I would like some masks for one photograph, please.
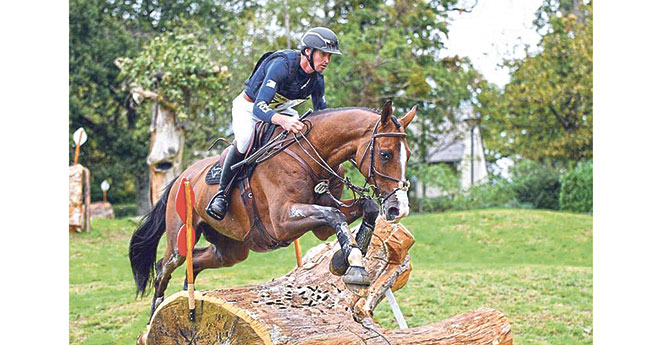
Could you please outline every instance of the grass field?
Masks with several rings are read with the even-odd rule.
[[[537,210],[492,209],[409,216],[401,222],[415,235],[416,242],[410,251],[413,268],[408,284],[395,295],[410,327],[421,326],[481,307],[491,307],[502,311],[510,320],[516,344],[592,344],[592,325],[593,321],[592,216]],[[91,233],[70,234],[69,338],[71,344],[134,344],[136,336],[144,331],[150,307],[151,296],[136,300],[134,284],[127,255],[130,236],[137,226],[135,221],[125,218],[115,220],[101,219],[92,221]],[[283,275],[295,266],[294,248],[290,246],[270,253],[251,253],[249,259],[231,268],[204,271],[196,281],[196,289],[204,290],[258,283]],[[387,303],[383,301],[376,310],[374,318],[385,327],[394,328],[396,323]],[[182,266],[174,274],[166,295],[171,295],[181,289],[185,273]],[[303,251],[322,242],[308,233],[301,240]],[[164,244],[162,240],[158,258],[162,255]]]

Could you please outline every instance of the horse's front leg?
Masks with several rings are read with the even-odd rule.
[[[308,204],[291,204],[283,217],[280,225],[282,229],[286,229],[293,232],[301,232],[307,229],[313,228],[324,225],[328,226],[334,229],[340,245],[343,259],[348,263],[349,268],[345,271],[343,281],[348,284],[361,285],[369,285],[370,283],[368,274],[364,267],[362,253],[355,239],[349,229],[346,217],[338,208]]]
[[[357,245],[364,257],[367,252],[374,230],[376,219],[379,213],[379,208],[377,203],[371,199],[360,199],[355,204],[359,209],[363,219],[359,229],[355,237]],[[348,269],[350,265],[342,251],[337,251],[333,256],[331,260],[331,271],[337,275],[343,275]]]

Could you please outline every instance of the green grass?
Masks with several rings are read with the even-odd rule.
[[[409,216],[402,222],[415,236],[416,242],[410,251],[413,268],[408,284],[395,295],[410,327],[432,323],[480,307],[492,307],[505,313],[511,323],[515,344],[593,344],[592,325],[593,321],[592,216],[537,210],[492,209]],[[144,331],[150,307],[151,296],[136,300],[127,252],[129,239],[137,224],[128,218],[114,220],[102,219],[92,221],[91,233],[70,234],[70,332],[70,344],[133,344],[137,335]],[[258,283],[283,275],[295,266],[294,248],[290,247],[268,253],[251,253],[247,260],[233,267],[206,271],[197,278],[196,289],[203,290]],[[385,299],[375,310],[375,319],[385,327],[396,328],[396,322]],[[171,295],[181,289],[184,277],[184,268],[175,271],[166,294]],[[303,251],[321,242],[310,233],[301,238]],[[165,246],[161,240],[160,257]]]

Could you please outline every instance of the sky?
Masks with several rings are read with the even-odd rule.
[[[509,74],[508,70],[497,66],[506,58],[519,58],[524,56],[524,43],[533,47],[539,42],[540,37],[533,28],[534,12],[542,5],[542,0],[480,0],[471,12],[464,12],[460,14],[457,10],[450,13],[449,38],[446,44],[445,56],[466,56],[470,58],[475,68],[483,74],[488,81],[503,87],[509,80]],[[467,5],[473,4],[475,0],[468,0]]]

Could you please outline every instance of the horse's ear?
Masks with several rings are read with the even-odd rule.
[[[385,127],[390,120],[392,115],[392,101],[388,100],[383,107],[381,114],[381,127]]]
[[[405,116],[400,119],[400,121],[405,129],[407,126],[411,123],[417,112],[417,105],[415,105]]]

